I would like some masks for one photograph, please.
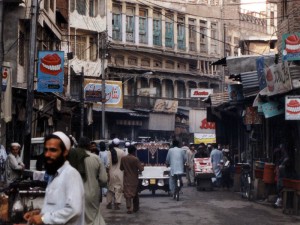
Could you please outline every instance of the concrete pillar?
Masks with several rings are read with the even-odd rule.
[[[189,86],[188,82],[185,82],[186,98],[190,98],[190,94],[188,93],[190,93]]]
[[[123,85],[124,90],[124,94],[125,96],[128,95],[128,81],[125,81]]]
[[[200,53],[200,23],[199,19],[196,19],[196,49],[197,53]]]
[[[162,28],[161,33],[162,31],[162,46],[164,49],[165,45],[165,18],[166,20],[165,15],[166,14],[165,9],[162,9],[161,14],[162,12],[162,25],[161,23]]]
[[[189,50],[189,19],[186,15],[185,18],[185,43],[186,51],[188,54]]]
[[[121,14],[122,19],[121,24],[122,22],[122,42],[125,43],[126,43],[126,2],[122,2],[122,16]]]
[[[173,29],[174,27],[173,31],[174,30],[173,34],[174,44],[174,51],[177,51],[178,47],[178,39],[177,41],[178,33],[177,25],[178,23],[178,13],[176,12],[174,12],[174,21],[173,19],[174,23],[174,25]]]
[[[112,37],[112,12],[113,10],[112,1],[107,1],[107,16],[106,14],[107,20],[108,36],[109,37]],[[112,38],[108,38],[110,39]]]
[[[161,84],[162,86],[162,90],[161,97],[164,98],[166,97],[166,87],[165,80],[162,80]]]
[[[207,36],[208,36],[207,40],[207,44],[208,54],[211,54],[211,23],[208,19],[207,24]]]
[[[135,25],[134,32],[135,39],[134,41],[136,45],[139,45],[139,4],[135,4],[135,12],[134,19],[135,23],[134,21]]]
[[[153,47],[153,10],[152,8],[148,8],[148,21],[147,19],[148,25],[148,45],[151,47]]]
[[[173,86],[174,94],[174,98],[178,98],[178,85],[177,81],[173,81]]]

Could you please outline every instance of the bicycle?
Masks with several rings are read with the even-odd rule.
[[[240,180],[241,182],[241,197],[246,199],[251,200],[252,181],[251,174],[251,168],[250,164],[246,163],[244,164],[242,164],[241,171],[241,176]]]
[[[176,199],[176,201],[179,201],[179,197],[182,185],[183,185],[182,183],[181,176],[183,175],[179,174],[174,174],[173,180],[174,178],[175,182],[175,187],[174,192],[173,199]]]

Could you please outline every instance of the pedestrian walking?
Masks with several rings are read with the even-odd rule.
[[[138,186],[139,182],[138,177],[139,173],[143,171],[144,167],[140,161],[135,155],[136,150],[135,146],[129,146],[128,149],[128,155],[127,155],[121,159],[120,169],[125,172],[124,173],[124,186],[123,188],[124,192],[124,196],[126,200],[127,213],[130,214],[133,212],[137,212],[139,209],[139,205]]]
[[[108,151],[106,150],[106,146],[105,142],[101,141],[99,144],[100,151],[99,152],[99,157],[104,165],[106,170],[106,173],[108,173],[109,164],[108,155]],[[106,184],[101,187],[102,195],[105,196],[106,196],[107,192],[107,184]]]
[[[109,179],[108,183],[107,202],[107,206],[105,206],[109,209],[112,209],[112,205],[114,201],[114,209],[119,210],[123,195],[123,171],[120,170],[120,166],[121,160],[125,155],[124,151],[119,148],[118,148],[120,141],[118,138],[114,138],[110,147],[110,150],[108,154],[109,163],[108,174]]]
[[[85,173],[84,171],[84,176],[82,176],[84,188],[85,202],[85,225],[105,225],[105,222],[100,211],[100,203],[99,205],[100,194],[99,190],[100,188],[100,184],[107,183],[107,175],[105,167],[103,163],[90,147],[90,139],[86,137],[81,137],[78,142],[78,148],[74,149],[72,154],[76,154],[83,155],[84,152],[86,156],[83,160],[76,163],[82,163],[84,167]]]
[[[5,163],[7,158],[7,154],[6,150],[3,145],[0,145],[0,183],[3,182],[4,182],[4,177],[5,167]]]
[[[168,151],[166,159],[166,163],[167,167],[169,164],[170,168],[170,172],[169,187],[171,195],[175,194],[174,193],[175,187],[175,179],[174,175],[177,174],[183,174],[184,172],[184,165],[186,161],[186,155],[183,149],[181,148],[179,148],[179,141],[175,140],[173,140],[173,148],[170,148]]]
[[[44,145],[45,165],[46,173],[50,176],[48,182],[44,202],[41,210],[35,210],[25,213],[24,218],[28,223],[34,225],[51,224],[77,225],[84,225],[84,191],[82,179],[80,175],[76,169],[72,167],[66,159],[71,147],[71,143],[69,137],[62,132],[58,131],[45,137]]]
[[[13,182],[21,177],[22,173],[25,168],[25,166],[21,159],[20,154],[21,145],[19,143],[15,142],[13,143],[11,143],[11,151],[6,160],[5,165],[5,180],[7,185],[11,184]]]
[[[186,171],[186,175],[188,183],[188,186],[194,186],[195,183],[194,178],[195,180],[194,169],[194,157],[196,153],[195,146],[194,144],[190,144],[190,146],[188,150],[187,149],[186,158],[186,166],[187,170]]]
[[[223,159],[222,148],[217,147],[217,145],[215,144],[213,144],[213,150],[212,150],[210,155],[212,166],[212,168],[214,172],[216,179],[216,185],[218,188],[221,184],[222,174],[222,170],[221,172],[222,167],[221,163]]]

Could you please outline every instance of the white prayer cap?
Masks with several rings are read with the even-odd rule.
[[[128,147],[130,146],[130,142],[126,141],[128,142],[125,142],[125,146]]]
[[[14,143],[11,143],[11,147],[16,147],[20,148],[22,146],[18,143],[16,142],[12,142]]]
[[[60,131],[56,131],[58,132],[54,132],[53,135],[57,136],[64,144],[67,150],[70,150],[71,146],[71,142],[69,137],[64,133]]]
[[[114,138],[112,142],[114,143],[112,144],[119,145],[120,141],[118,138]]]

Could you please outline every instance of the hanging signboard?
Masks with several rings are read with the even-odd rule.
[[[196,89],[191,89],[191,98],[206,98],[211,94],[213,93],[213,89],[208,89],[198,88],[194,88]]]
[[[268,94],[270,96],[277,94],[284,93],[289,91],[292,89],[289,71],[287,65],[285,64],[280,63],[278,64],[274,64],[267,68],[266,69],[265,74],[266,72],[266,80],[267,84]]]
[[[285,99],[285,119],[288,120],[300,120],[300,96],[286,96]]]
[[[57,92],[62,93],[63,91],[64,75],[64,52],[62,51],[39,51],[38,56],[38,74],[37,91],[40,92]]]
[[[262,122],[261,114],[260,116],[258,113],[257,107],[246,107],[246,111],[244,119],[244,123],[247,125],[254,124],[261,124]]]
[[[117,108],[123,108],[123,101],[122,86],[122,82],[120,81],[116,81],[106,80],[105,83],[105,105],[106,107]],[[92,108],[96,110],[101,107],[102,91],[102,84],[101,80],[89,79],[85,79],[84,82],[84,97],[85,101],[95,102],[94,103]]]
[[[264,67],[265,67],[264,60],[265,62],[264,57],[260,57],[256,59],[256,65],[258,77],[259,83],[259,88],[260,90],[264,89],[267,85],[266,84],[265,72]]]
[[[280,103],[282,102],[277,102],[271,101],[270,102],[264,103],[262,106],[263,111],[265,118],[270,118],[284,113],[284,104]]]
[[[240,84],[230,84],[228,87],[229,100],[232,101],[239,101],[244,99],[243,92],[243,86]]]
[[[282,56],[283,61],[289,61],[300,60],[300,33],[298,32],[294,32],[296,33],[287,33],[282,35],[282,52],[283,58]]]

